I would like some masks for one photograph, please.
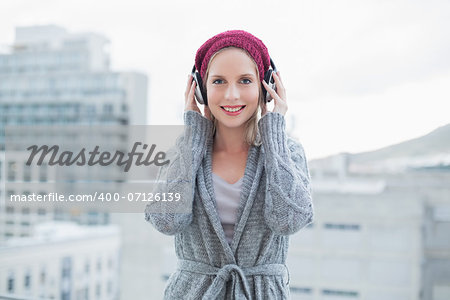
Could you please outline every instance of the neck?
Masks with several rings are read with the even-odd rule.
[[[249,150],[249,146],[245,140],[245,128],[229,128],[221,126],[218,124],[215,135],[214,140],[214,150],[217,151],[226,152],[231,154],[236,153],[241,153]]]

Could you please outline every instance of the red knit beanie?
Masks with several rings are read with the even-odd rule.
[[[261,81],[264,79],[264,75],[270,66],[270,57],[266,47],[262,41],[248,32],[241,30],[229,30],[214,36],[208,40],[196,51],[195,64],[196,69],[200,71],[200,74],[203,80],[205,80],[205,74],[210,60],[213,54],[219,50],[228,46],[232,46],[244,49],[250,54],[256,63]]]

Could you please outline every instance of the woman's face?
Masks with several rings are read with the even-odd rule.
[[[252,60],[244,51],[238,48],[228,48],[218,53],[210,63],[208,76],[206,85],[207,89],[208,106],[211,112],[218,121],[218,126],[223,126],[232,128],[243,127],[245,123],[254,113],[258,106],[258,99],[260,86],[259,79],[255,63]]]

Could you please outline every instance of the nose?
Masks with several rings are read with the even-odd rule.
[[[230,101],[237,100],[239,99],[239,95],[240,95],[238,87],[234,84],[229,84],[226,90],[225,94],[225,98]]]

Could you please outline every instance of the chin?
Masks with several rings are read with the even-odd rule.
[[[223,120],[219,119],[218,122],[219,125],[228,128],[239,128],[245,126],[245,125],[249,118],[246,118],[245,121],[241,120],[229,121],[231,120]]]

